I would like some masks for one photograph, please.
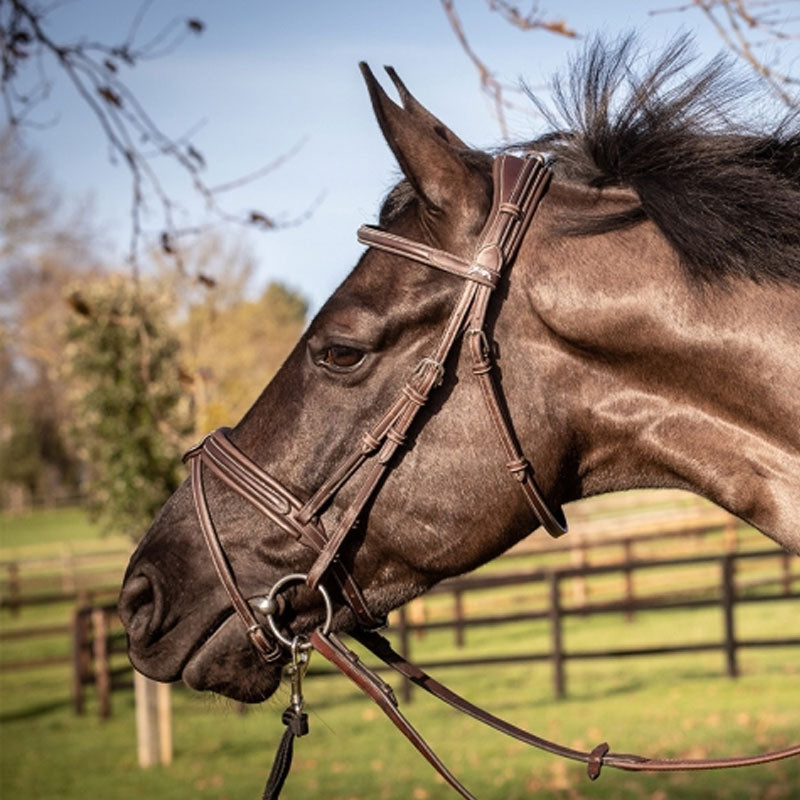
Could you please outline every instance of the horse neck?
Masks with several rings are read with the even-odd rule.
[[[531,331],[536,372],[546,363],[546,392],[559,397],[557,432],[562,450],[576,454],[568,467],[577,496],[641,487],[679,487],[701,494],[762,530],[790,549],[800,552],[800,533],[795,522],[800,514],[800,359],[796,358],[800,329],[800,290],[789,286],[738,281],[720,285],[694,285],[657,229],[648,222],[626,231],[590,237],[547,235],[559,217],[559,189],[540,220],[536,252],[529,251],[524,272],[525,301],[533,311]],[[619,192],[606,203],[611,207],[626,202]],[[592,201],[595,214],[598,210],[596,192]],[[571,209],[577,203],[566,191]],[[543,359],[542,339],[548,343]]]

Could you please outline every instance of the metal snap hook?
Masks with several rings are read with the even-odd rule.
[[[281,644],[293,651],[306,651],[311,648],[311,644],[307,639],[296,637],[290,639],[281,633],[273,616],[278,606],[276,599],[277,594],[286,586],[293,583],[307,583],[307,574],[299,573],[293,573],[282,578],[273,585],[265,599],[263,607],[270,610],[266,613],[267,621],[273,634]],[[317,584],[316,588],[322,596],[325,605],[326,617],[321,629],[323,635],[327,635],[330,631],[333,615],[332,603],[328,592],[321,584]]]

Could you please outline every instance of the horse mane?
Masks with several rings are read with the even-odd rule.
[[[555,114],[536,98],[532,98],[554,132],[516,147],[547,150],[557,156],[557,177],[595,187],[625,186],[635,190],[640,204],[622,213],[575,218],[566,221],[563,232],[573,235],[599,234],[628,228],[649,219],[656,224],[678,254],[690,277],[701,282],[719,282],[735,277],[800,284],[800,113],[791,114],[767,131],[734,121],[733,109],[751,108],[754,85],[740,80],[728,59],[720,56],[692,75],[687,71],[693,61],[690,36],[675,39],[653,63],[637,74],[639,58],[633,36],[612,45],[594,39],[566,75],[554,82]]]

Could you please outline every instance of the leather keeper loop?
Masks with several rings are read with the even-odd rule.
[[[407,440],[407,436],[391,427],[386,433],[386,438],[394,443],[399,446],[403,446]]]
[[[248,637],[263,659],[268,662],[272,662],[278,660],[283,653],[277,643],[271,644],[266,635],[261,625],[254,625],[247,630]]]
[[[601,769],[603,765],[603,761],[610,748],[608,743],[603,742],[595,747],[591,752],[587,764],[587,773],[590,780],[595,781],[600,775]]]
[[[414,387],[407,383],[404,386],[402,390],[404,396],[415,405],[420,407],[424,406],[427,401],[427,396],[416,390]]]
[[[492,362],[488,360],[484,360],[474,364],[472,368],[473,374],[477,376],[486,374],[490,372],[492,368]]]
[[[522,211],[519,205],[512,203],[508,202],[504,202],[499,204],[498,211],[502,213],[508,214],[516,219],[520,219]]]
[[[526,458],[521,458],[511,461],[506,464],[507,469],[521,482],[524,481],[526,472],[530,469],[530,465]]]
[[[362,438],[362,452],[366,454],[375,451],[380,446],[381,442],[377,439],[369,432],[365,432]]]

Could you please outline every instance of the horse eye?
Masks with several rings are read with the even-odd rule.
[[[346,369],[358,366],[363,360],[365,356],[364,352],[352,347],[340,345],[332,345],[327,347],[318,363],[324,366],[335,369]]]

